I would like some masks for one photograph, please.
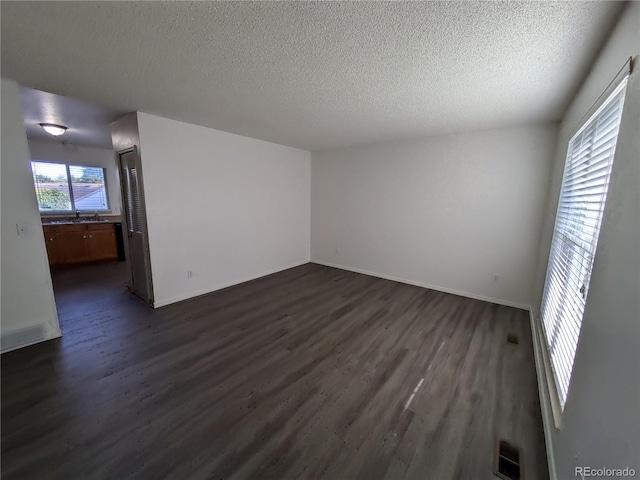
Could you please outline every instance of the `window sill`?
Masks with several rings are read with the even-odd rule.
[[[563,426],[562,417],[562,408],[553,375],[550,359],[545,340],[540,320],[536,318],[531,309],[530,316],[534,347],[534,352],[542,413],[545,426],[552,421],[553,427],[557,430],[562,430]]]

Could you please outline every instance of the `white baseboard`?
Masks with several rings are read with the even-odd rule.
[[[8,352],[60,337],[61,333],[59,327],[51,328],[47,322],[36,323],[6,332],[2,332],[0,336],[0,353],[4,354]]]
[[[531,330],[538,387],[546,449],[549,474],[550,480],[557,480],[557,475],[553,450],[553,431],[556,427],[554,416],[550,400],[550,394],[547,381],[543,353],[541,349],[540,338],[538,326],[533,313],[533,309],[529,308]]]
[[[531,306],[506,300],[498,299],[470,293],[444,287],[437,286],[415,281],[389,275],[372,272],[365,270],[337,264],[315,260],[311,260],[311,263],[317,264],[349,271],[375,277],[394,281],[420,287],[474,299],[512,307],[529,311]]]
[[[159,308],[186,300],[218,291],[227,288],[270,275],[309,263],[309,261],[307,260],[300,263],[297,263],[260,274],[250,277],[238,282],[233,282],[219,286],[202,289],[198,291],[189,292],[167,299],[154,300],[153,308]]]

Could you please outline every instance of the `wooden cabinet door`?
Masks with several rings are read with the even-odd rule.
[[[107,224],[64,225],[44,226],[45,241],[50,265],[71,264],[107,260],[114,260],[118,259],[115,226],[111,223]]]
[[[117,247],[115,235],[115,227],[111,224],[109,225],[90,225],[88,230],[89,238],[89,243],[91,260],[95,261],[102,260],[117,260]]]
[[[58,249],[59,242],[57,240],[57,234],[54,229],[50,228],[44,227],[44,238],[48,257],[50,266],[57,265],[60,261]]]
[[[58,233],[56,239],[60,263],[68,264],[85,262],[91,260],[88,238],[88,233],[86,228],[69,228]]]

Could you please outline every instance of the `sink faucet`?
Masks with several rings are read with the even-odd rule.
[[[77,220],[79,220],[80,215],[80,211],[78,210],[77,209],[75,213],[76,219]]]

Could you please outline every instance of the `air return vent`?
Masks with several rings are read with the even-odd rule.
[[[521,449],[511,443],[501,439],[496,442],[496,452],[494,466],[494,471],[495,475],[504,480],[522,480],[524,477],[521,467],[522,457]]]
[[[41,324],[12,331],[1,336],[1,351],[3,352],[12,350],[19,347],[29,345],[41,341],[45,339],[45,326]]]

